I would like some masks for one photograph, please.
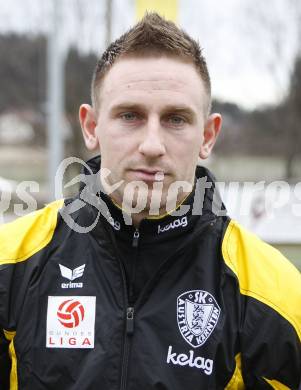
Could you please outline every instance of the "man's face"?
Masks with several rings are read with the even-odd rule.
[[[164,210],[168,196],[180,201],[189,190],[187,186],[178,197],[170,186],[176,182],[182,181],[193,184],[198,157],[206,158],[212,147],[208,138],[216,138],[217,132],[206,136],[204,129],[207,122],[204,110],[206,103],[206,95],[202,81],[193,64],[167,57],[133,58],[129,57],[118,60],[106,75],[100,88],[100,104],[94,130],[89,132],[95,142],[92,149],[99,147],[101,155],[101,167],[106,168],[111,172],[106,181],[111,186],[123,179],[123,183],[110,195],[120,205],[132,204],[133,192],[129,191],[129,183],[141,180],[140,194],[146,196],[146,210],[150,208],[151,202],[158,202],[158,196],[161,202],[160,209]],[[85,127],[85,115],[80,115],[83,128]]]

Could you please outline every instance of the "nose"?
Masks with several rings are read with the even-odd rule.
[[[165,154],[166,152],[160,121],[156,118],[153,118],[148,121],[143,130],[142,134],[142,139],[139,145],[139,152],[146,157],[153,158],[159,157]]]

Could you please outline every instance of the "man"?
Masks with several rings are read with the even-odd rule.
[[[53,202],[44,209],[2,227],[0,233],[0,322],[2,330],[0,379],[3,389],[145,390],[150,389],[299,389],[301,382],[301,278],[297,270],[277,251],[261,241],[226,216],[223,205],[219,204],[212,175],[205,168],[197,167],[198,158],[206,159],[211,152],[221,127],[221,115],[210,113],[210,81],[205,60],[197,43],[173,24],[154,14],[149,14],[105,51],[95,70],[92,86],[92,106],[83,103],[79,111],[86,147],[102,155],[89,161],[85,173],[85,184],[77,198]]]

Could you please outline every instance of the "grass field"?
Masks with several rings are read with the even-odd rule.
[[[218,181],[263,181],[270,182],[276,180],[285,180],[285,162],[283,159],[275,157],[261,157],[239,156],[235,155],[226,157],[213,155],[214,156],[204,163],[215,175]],[[294,166],[294,175],[295,181],[301,181],[301,159],[295,161]]]

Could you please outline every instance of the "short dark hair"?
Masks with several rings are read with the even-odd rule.
[[[97,64],[93,76],[91,90],[92,103],[96,110],[99,106],[99,93],[100,85],[106,74],[118,58],[122,56],[133,55],[138,55],[145,56],[155,54],[161,54],[190,61],[194,64],[204,84],[205,90],[208,96],[208,104],[207,109],[210,110],[211,100],[211,87],[210,78],[205,58],[202,54],[202,50],[198,42],[192,38],[184,31],[176,26],[175,23],[166,20],[156,13],[147,13],[143,19],[119,38],[109,45],[102,55]]]

